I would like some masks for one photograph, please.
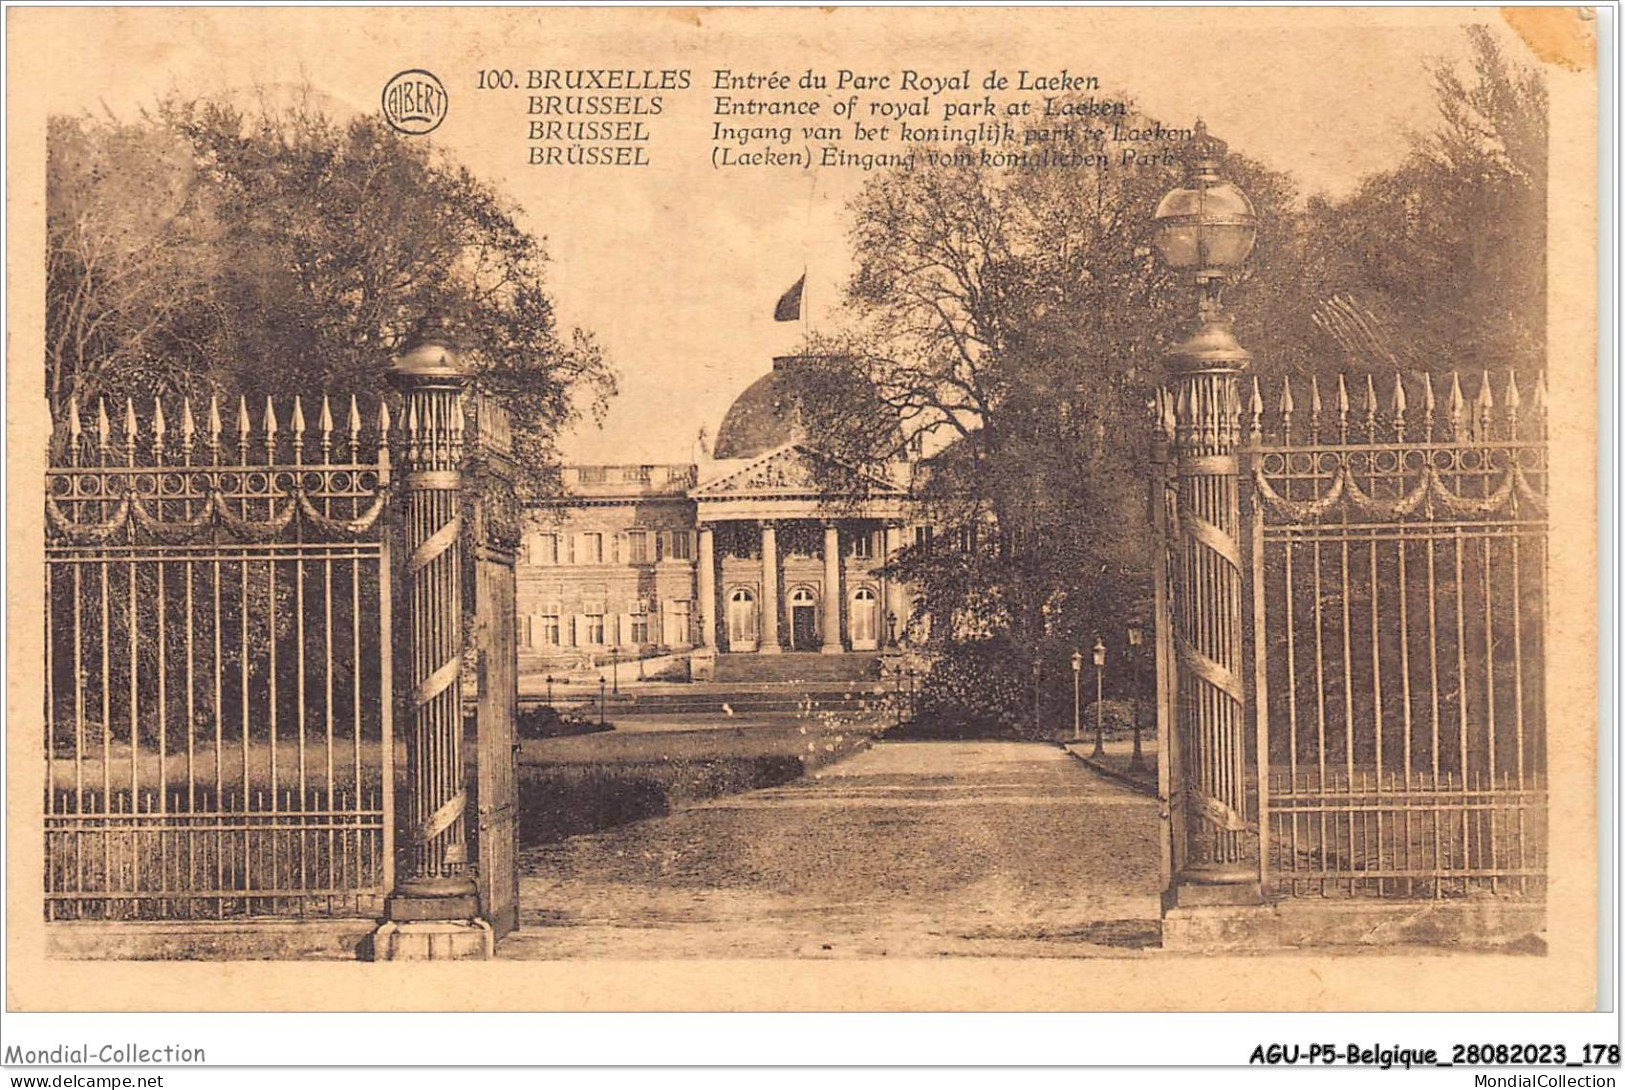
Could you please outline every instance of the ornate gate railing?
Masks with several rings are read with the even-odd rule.
[[[1339,377],[1328,412],[1313,381],[1300,408],[1288,383],[1268,415],[1255,381],[1243,462],[1254,536],[1253,650],[1266,745],[1267,884],[1280,893],[1443,897],[1473,892],[1542,893],[1546,866],[1546,746],[1543,654],[1546,576],[1546,460],[1544,392],[1535,382],[1528,408],[1514,376],[1501,385],[1499,406],[1487,372],[1469,403],[1455,374],[1437,401],[1430,377],[1396,378],[1382,399],[1368,376],[1358,406]]]
[[[354,398],[339,425],[325,396],[309,429],[300,398],[253,413],[240,398],[233,419],[212,399],[198,421],[190,402],[155,406],[144,423],[128,401],[117,424],[100,402],[87,429],[73,404],[56,428],[46,490],[46,914],[49,919],[209,918],[254,915],[376,915],[393,881],[391,612],[388,409],[377,407],[377,428],[365,428]]]
[[[1180,871],[1189,827],[1211,788],[1192,761],[1216,751],[1232,763],[1219,770],[1240,809],[1224,814],[1224,835],[1239,839],[1233,857],[1255,867],[1265,895],[1442,898],[1488,894],[1542,896],[1546,871],[1546,750],[1544,667],[1547,459],[1544,385],[1510,377],[1496,391],[1486,373],[1469,401],[1454,374],[1439,395],[1427,374],[1385,381],[1383,397],[1369,376],[1353,401],[1341,376],[1323,404],[1319,381],[1282,382],[1268,409],[1260,385],[1206,407],[1179,405],[1167,390],[1159,398],[1154,516],[1165,538],[1158,587],[1165,790],[1170,800],[1169,871]],[[1182,616],[1201,602],[1173,602],[1182,541],[1177,463],[1191,440],[1174,429],[1202,420],[1234,437],[1241,523],[1232,558],[1242,573],[1242,594],[1214,616]],[[1239,631],[1241,660],[1225,664],[1229,683],[1246,705],[1244,745],[1214,748],[1203,739],[1183,740],[1172,726],[1180,700],[1204,699],[1206,692],[1177,693],[1177,633],[1205,626]]]

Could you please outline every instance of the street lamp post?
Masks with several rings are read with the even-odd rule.
[[[1172,454],[1177,467],[1179,530],[1173,557],[1178,706],[1174,725],[1180,753],[1177,801],[1186,817],[1175,887],[1175,900],[1189,887],[1207,887],[1197,900],[1258,901],[1258,831],[1246,821],[1247,764],[1244,752],[1241,625],[1237,606],[1242,599],[1239,535],[1240,374],[1250,365],[1251,355],[1237,342],[1221,303],[1222,289],[1250,255],[1256,236],[1258,217],[1244,192],[1220,176],[1228,148],[1198,121],[1190,148],[1187,183],[1163,196],[1154,214],[1153,243],[1166,266],[1192,276],[1199,296],[1195,329],[1170,349],[1165,359],[1173,396]]]
[[[600,691],[599,708],[600,712],[599,725],[602,729],[606,723],[605,714],[605,694],[606,680],[601,673],[599,680],[600,684]]]
[[[1042,665],[1040,659],[1035,659],[1032,663],[1034,728],[1035,736],[1040,735],[1042,731],[1040,698],[1041,694],[1040,681],[1041,681]]]
[[[546,677],[547,704],[550,709],[554,706],[553,689],[555,679],[553,675],[549,674]]]
[[[1103,669],[1105,662],[1105,646],[1098,637],[1093,649],[1093,663],[1096,674],[1096,712],[1095,737],[1092,756],[1098,759],[1103,757],[1103,710],[1102,691]]]
[[[1134,687],[1134,695],[1129,702],[1133,731],[1133,747],[1130,765],[1131,770],[1138,771],[1144,768],[1141,720],[1138,710],[1138,700],[1140,676],[1140,649],[1142,642],[1142,631],[1138,625],[1130,625],[1127,630],[1127,639],[1129,661],[1128,666],[1131,683]]]
[[[619,646],[618,641],[612,648],[612,692],[617,695],[619,694],[618,681],[618,670]]]
[[[1083,657],[1080,651],[1075,650],[1071,656],[1071,664],[1074,677],[1074,721],[1073,742],[1081,741],[1080,681]]]

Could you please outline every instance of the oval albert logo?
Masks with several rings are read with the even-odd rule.
[[[448,96],[442,83],[434,74],[422,69],[409,69],[396,74],[386,84],[381,95],[381,108],[385,120],[395,131],[408,135],[424,135],[436,129],[444,120],[449,108]]]

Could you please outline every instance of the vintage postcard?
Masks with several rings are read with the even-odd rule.
[[[117,8],[8,9],[8,1002],[19,1010],[740,1010],[1591,1009],[1597,997],[1596,32],[1590,12],[1566,8]],[[207,990],[181,984],[195,961],[223,963]]]

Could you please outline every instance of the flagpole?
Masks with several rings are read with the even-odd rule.
[[[808,267],[804,262],[804,267],[802,281],[803,285],[802,298],[803,340],[803,350],[805,350],[806,344],[810,336],[810,285],[807,278]]]

